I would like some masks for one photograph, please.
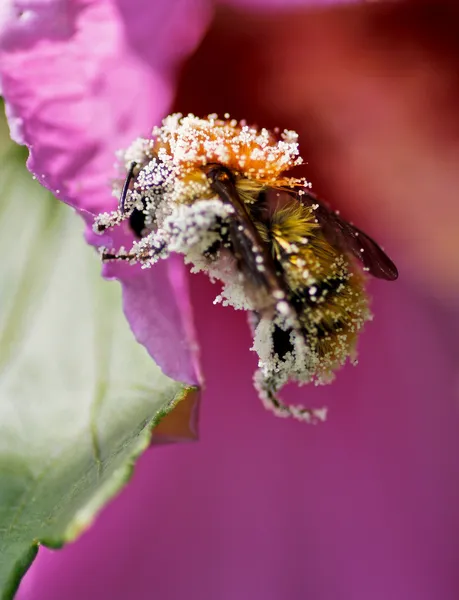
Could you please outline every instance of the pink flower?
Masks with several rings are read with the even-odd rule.
[[[2,37],[2,83],[12,134],[15,140],[26,144],[30,150],[29,169],[60,198],[80,211],[92,223],[91,215],[117,204],[110,191],[110,181],[116,174],[114,167],[116,150],[126,146],[139,134],[146,135],[168,109],[172,99],[174,74],[180,60],[198,41],[208,17],[205,2],[182,2],[176,5],[177,12],[173,15],[160,2],[149,8],[148,21],[141,16],[145,10],[141,2],[137,8],[130,3],[116,5],[112,0],[62,2],[48,0],[36,2],[11,2],[8,14],[6,7]],[[161,265],[153,278],[142,276],[138,270],[115,265],[106,270],[106,276],[122,278],[125,310],[135,334],[169,375],[187,383],[196,383],[198,379],[196,362],[190,351],[193,335],[185,293],[178,292],[185,284],[178,266],[171,270]],[[158,302],[158,309],[144,311],[142,305],[146,302],[151,309]],[[151,38],[151,28],[156,25],[157,33]],[[158,340],[167,339],[172,343],[165,345]],[[129,13],[129,19],[122,20],[123,13]],[[171,32],[171,37],[164,35],[164,31]]]
[[[459,592],[456,574],[459,482],[455,458],[458,450],[457,365],[454,352],[456,316],[433,299],[457,289],[457,143],[455,124],[455,38],[447,35],[450,16],[444,3],[433,21],[422,4],[392,5],[277,14],[221,12],[205,41],[188,63],[179,83],[175,106],[186,113],[228,112],[263,124],[297,128],[302,136],[302,151],[325,194],[399,251],[403,279],[395,285],[373,284],[375,320],[361,338],[359,367],[343,369],[333,386],[302,389],[310,404],[332,408],[328,424],[312,429],[295,422],[275,419],[258,404],[251,384],[254,356],[248,353],[249,336],[243,316],[212,305],[213,292],[205,279],[192,278],[192,299],[207,384],[201,414],[199,443],[151,449],[141,460],[134,479],[79,541],[56,553],[43,549],[20,591],[19,598],[108,598],[291,599],[454,600]],[[1,59],[4,94],[16,137],[31,146],[30,168],[66,201],[81,210],[94,212],[114,206],[107,194],[114,151],[150,129],[169,110],[178,62],[198,43],[208,19],[207,7],[184,2],[172,11],[167,4],[79,0],[70,2],[22,2],[20,18],[6,16]],[[164,269],[149,276],[118,267],[110,273],[123,281],[126,313],[138,338],[170,374],[196,383],[197,371],[189,348],[193,335],[184,277]],[[166,354],[156,343],[167,335],[172,352]],[[301,394],[293,388],[289,399],[294,400]]]

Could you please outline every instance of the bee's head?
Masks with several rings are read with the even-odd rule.
[[[227,167],[219,163],[208,163],[202,166],[201,169],[210,182],[214,183],[218,181],[225,183],[232,181],[234,182],[235,177],[235,173],[233,172]]]
[[[229,119],[227,114],[224,121],[213,115],[200,119],[192,115],[184,117],[178,113],[165,119],[161,127],[154,127],[151,138],[140,138],[134,141],[128,149],[118,155],[127,176],[121,189],[119,180],[114,187],[115,195],[120,199],[118,209],[109,217],[99,218],[94,228],[99,233],[129,218],[133,231],[139,236],[143,230],[159,226],[176,205],[189,205],[198,200],[207,200],[215,197],[214,187],[217,182],[224,183],[223,178],[239,185],[243,180],[241,193],[247,192],[249,197],[262,186],[278,186],[286,183],[282,173],[299,163],[297,136],[294,132],[286,131],[274,135],[264,129],[249,126],[244,122]]]

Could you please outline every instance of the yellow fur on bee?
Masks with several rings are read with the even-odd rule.
[[[304,295],[325,286],[330,282],[339,282],[338,288],[328,295],[325,291],[313,301],[314,293],[309,301],[301,304],[300,321],[306,332],[308,344],[317,354],[319,358],[317,373],[318,378],[326,378],[353,353],[358,333],[369,315],[368,300],[364,290],[364,277],[350,259],[329,243],[323,235],[321,228],[316,221],[313,208],[302,204],[295,198],[290,202],[273,211],[268,224],[256,222],[257,228],[263,241],[270,246],[273,257],[282,267],[285,279],[293,301],[296,297],[299,303]]]

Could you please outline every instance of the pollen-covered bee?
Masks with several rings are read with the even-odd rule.
[[[279,135],[232,120],[219,120],[214,114],[202,120],[194,116],[171,115],[154,131],[150,139],[139,139],[124,153],[122,160],[126,175],[118,210],[98,215],[93,228],[99,234],[127,219],[138,238],[129,252],[102,249],[102,260],[127,260],[148,267],[174,252],[183,254],[194,272],[203,271],[223,284],[217,301],[249,312],[254,338],[253,348],[259,355],[259,367],[253,379],[262,401],[279,416],[290,416],[310,422],[325,419],[325,410],[286,405],[278,398],[278,391],[288,380],[322,383],[332,379],[334,371],[355,355],[357,335],[371,315],[364,287],[366,271],[378,278],[394,281],[398,275],[395,265],[372,239],[328,208],[311,193],[305,180],[284,176],[285,171],[301,163],[296,132],[285,131]]]

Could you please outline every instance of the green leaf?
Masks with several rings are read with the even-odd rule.
[[[122,311],[120,285],[116,282],[102,281],[97,253],[84,243],[82,220],[41,188],[25,170],[23,150],[7,141],[3,123],[0,133],[0,157],[3,175],[0,181],[0,425],[0,598],[13,597],[21,577],[35,556],[39,542],[56,548],[73,539],[90,524],[98,510],[120,489],[130,476],[135,459],[149,444],[152,426],[175,404],[185,396],[185,388],[162,373],[142,346],[136,343]]]

